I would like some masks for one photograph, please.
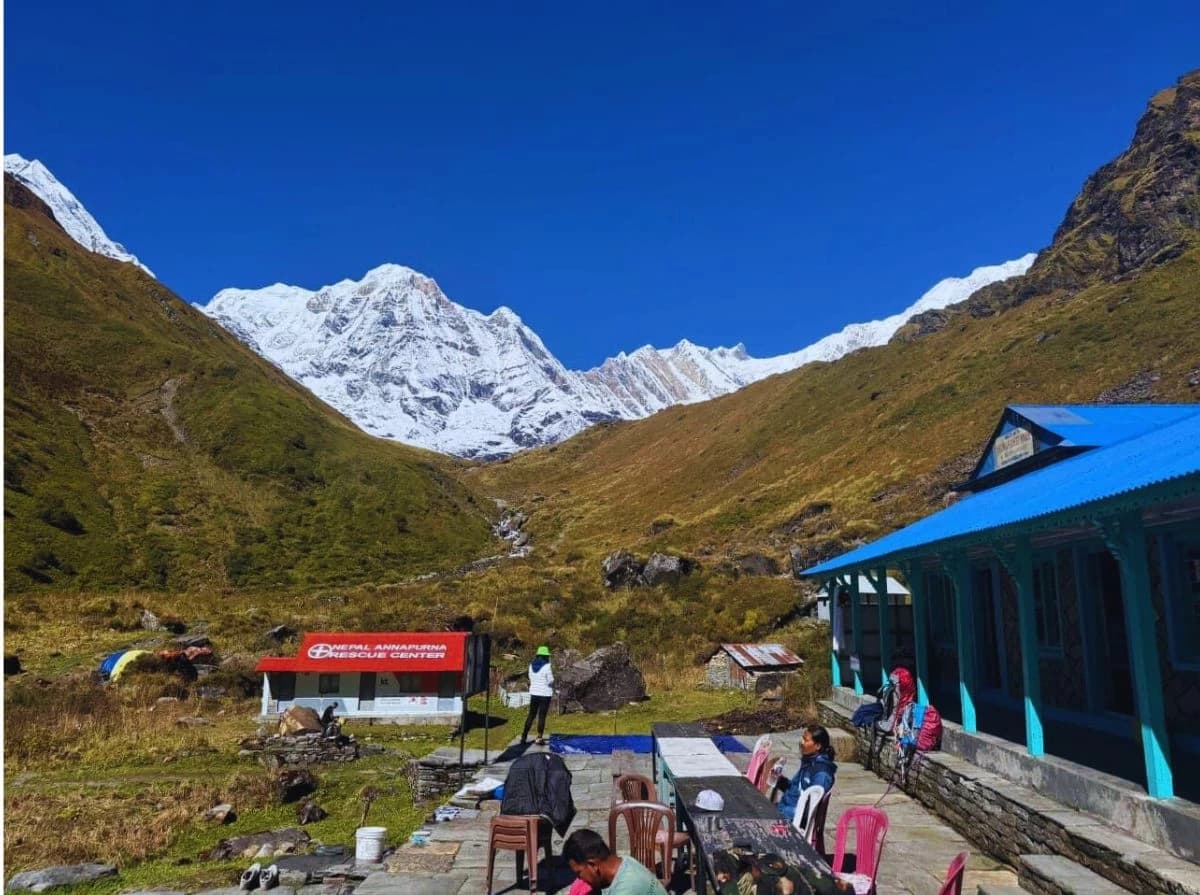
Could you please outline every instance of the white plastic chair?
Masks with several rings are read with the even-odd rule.
[[[826,793],[824,787],[817,785],[807,787],[801,792],[793,819],[793,826],[804,838],[806,842],[811,842],[813,829],[818,807]]]

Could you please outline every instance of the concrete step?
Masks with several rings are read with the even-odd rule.
[[[1055,855],[1021,855],[1018,879],[1021,888],[1035,895],[1130,895],[1130,892],[1081,865],[1067,858]]]

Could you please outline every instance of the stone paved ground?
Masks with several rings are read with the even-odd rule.
[[[963,838],[904,794],[894,791],[881,804],[891,820],[879,882],[879,895],[935,895],[951,859],[961,850],[971,854],[964,893],[974,893],[978,884],[1016,885],[1016,874],[973,850]],[[485,803],[479,817],[466,821],[454,821],[434,826],[431,845],[421,848],[405,844],[388,860],[387,869],[371,873],[355,890],[355,895],[471,895],[485,892],[488,825],[496,810],[496,803]],[[610,757],[570,756],[565,759],[573,774],[573,795],[578,813],[571,830],[587,826],[606,835],[611,792]],[[837,820],[848,807],[874,804],[884,792],[886,783],[854,762],[845,762],[840,766],[827,826],[827,847],[832,848]],[[555,859],[540,864],[539,891],[564,893],[573,879],[560,858],[563,838],[554,835]],[[528,891],[515,886],[515,863],[512,853],[502,852],[497,856],[494,891],[508,893]],[[799,735],[775,735],[775,751],[795,754]],[[493,765],[482,773],[504,779],[507,765]],[[680,879],[677,891],[686,889],[686,879]],[[789,760],[789,771],[794,771],[798,762]],[[643,770],[649,773],[648,759]]]

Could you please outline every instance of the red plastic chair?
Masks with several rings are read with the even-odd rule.
[[[845,812],[840,818],[837,826],[835,852],[832,867],[835,877],[851,884],[857,895],[872,895],[876,890],[875,882],[889,822],[888,816],[881,810],[871,807],[854,807]],[[850,826],[855,828],[855,872],[847,873],[842,871]]]
[[[962,895],[964,880],[965,866],[968,859],[968,852],[958,854],[949,865],[945,882],[939,890],[938,895]]]
[[[676,850],[684,848],[688,850],[688,872],[695,889],[696,863],[695,856],[691,854],[690,838],[686,834],[678,833],[675,812],[665,804],[647,801],[617,802],[610,811],[608,826],[608,843],[611,850],[617,852],[617,836],[618,820],[623,819],[627,827],[630,845],[629,853],[652,872],[661,862],[661,871],[657,876],[664,886],[669,886],[672,876],[672,856]]]
[[[627,801],[645,801],[654,802],[658,801],[656,789],[653,782],[647,776],[631,773],[619,775],[614,782],[614,802]]]
[[[489,834],[487,875],[487,894],[492,895],[495,857],[498,850],[515,851],[517,884],[522,879],[525,855],[529,856],[529,890],[531,894],[536,892],[538,883],[538,851],[543,849],[548,860],[552,855],[551,827],[537,815],[502,815],[491,818]]]

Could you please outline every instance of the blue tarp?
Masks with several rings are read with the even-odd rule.
[[[565,755],[579,754],[598,755],[608,755],[617,750],[625,750],[640,754],[650,754],[652,742],[650,735],[554,735],[550,736],[549,748],[552,752]],[[723,752],[748,752],[748,748],[734,737],[727,735],[719,735],[711,738],[715,745]]]

